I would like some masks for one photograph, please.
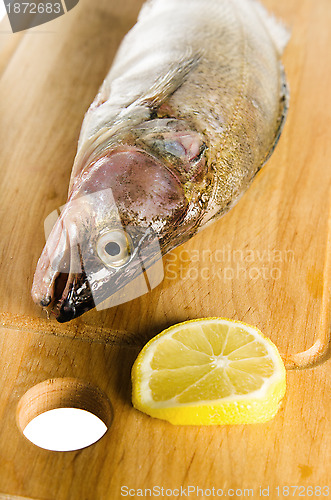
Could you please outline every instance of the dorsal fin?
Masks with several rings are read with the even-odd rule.
[[[250,0],[255,9],[273,41],[275,46],[277,50],[280,55],[282,54],[290,38],[291,33],[289,29],[285,26],[283,22],[278,19],[272,14],[257,0]]]

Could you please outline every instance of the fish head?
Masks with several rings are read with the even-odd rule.
[[[124,145],[113,149],[82,170],[73,183],[68,200],[49,235],[43,252],[38,262],[32,289],[32,297],[35,302],[53,313],[59,322],[66,322],[95,307],[100,309],[124,302],[145,293],[163,279],[162,255],[178,244],[182,233],[182,224],[186,217],[189,204],[182,181],[178,175],[168,167],[161,157],[137,146]],[[156,275],[149,275],[149,287],[142,275],[153,267],[157,268]]]

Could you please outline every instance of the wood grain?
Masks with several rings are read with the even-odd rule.
[[[222,316],[242,320],[257,326],[274,341],[282,352],[289,355],[309,349],[316,339],[329,334],[331,283],[330,254],[331,145],[329,138],[331,123],[329,48],[331,44],[331,5],[329,0],[280,0],[265,0],[265,4],[292,28],[292,37],[283,59],[291,90],[290,112],[281,140],[272,158],[259,174],[250,189],[231,212],[165,258],[165,281],[147,295],[112,309],[100,312],[92,311],[69,324],[60,325],[46,317],[32,302],[30,292],[34,269],[44,243],[43,222],[46,216],[64,203],[82,118],[108,70],[121,39],[135,21],[142,2],[135,0],[100,0],[96,3],[82,0],[71,12],[44,26],[16,36],[2,30],[0,42],[0,134],[1,138],[0,275],[0,345],[0,499],[16,496],[42,500],[98,500],[119,499],[122,484],[132,488],[196,486],[203,488],[253,488],[257,497],[259,486],[270,487],[270,498],[276,498],[275,487],[279,485],[325,485],[329,482],[330,448],[330,361],[312,370],[289,372],[286,399],[277,417],[265,425],[212,428],[182,428],[152,419],[134,410],[130,402],[130,368],[142,345],[165,327],[183,320],[206,316]],[[94,385],[106,393],[113,406],[114,418],[110,429],[98,443],[84,450],[64,453],[40,450],[25,439],[16,423],[17,405],[27,390],[42,381],[62,377],[73,377]]]

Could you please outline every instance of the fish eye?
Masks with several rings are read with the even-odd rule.
[[[97,252],[99,257],[107,267],[121,267],[127,263],[130,259],[131,255],[131,241],[129,237],[125,231],[121,230],[113,230],[101,235],[97,243]]]
[[[120,246],[117,242],[113,241],[111,241],[106,244],[104,248],[106,253],[110,256],[115,256],[119,255],[121,251],[121,247]]]

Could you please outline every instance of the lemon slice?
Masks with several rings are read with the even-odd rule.
[[[172,326],[149,341],[140,353],[132,369],[132,399],[134,407],[151,416],[166,420],[174,424],[189,425],[264,423],[274,417],[278,410],[286,388],[286,374],[283,362],[275,345],[257,329],[241,322],[220,318],[205,318],[186,322]]]

